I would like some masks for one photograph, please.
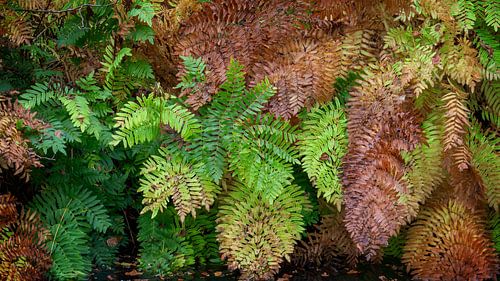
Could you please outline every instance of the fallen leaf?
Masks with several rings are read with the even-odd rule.
[[[144,274],[141,272],[139,272],[135,269],[129,272],[126,272],[125,275],[130,276],[138,276]]]

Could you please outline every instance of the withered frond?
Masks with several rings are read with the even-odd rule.
[[[420,213],[417,220],[409,230],[402,260],[418,280],[494,280],[498,271],[498,260],[491,242],[485,230],[484,214],[481,212],[477,213],[465,207],[459,200],[447,199],[431,202]]]

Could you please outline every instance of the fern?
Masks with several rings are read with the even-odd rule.
[[[160,150],[161,156],[153,156],[145,162],[144,166],[140,173],[145,176],[141,180],[141,187],[137,190],[144,194],[143,204],[145,205],[142,211],[143,214],[151,209],[153,218],[166,207],[171,196],[182,223],[188,214],[196,215],[196,210],[202,206],[208,209],[213,202],[215,194],[217,193],[219,188],[208,179],[203,177],[203,174],[198,172],[198,167],[190,163],[181,155],[172,155],[166,150]]]
[[[340,175],[341,171],[342,159],[347,151],[347,118],[344,110],[340,104],[339,100],[337,99],[328,104],[323,106],[316,106],[302,116],[303,130],[301,134],[299,148],[302,158],[302,167],[318,190],[318,196],[324,197],[326,201],[335,205],[339,211],[342,201],[342,187]]]
[[[200,126],[199,122],[194,115],[181,105],[169,103],[170,102],[160,97],[156,97],[150,95],[146,97],[138,97],[137,102],[131,101],[126,104],[122,107],[121,111],[117,113],[115,119],[116,123],[115,128],[118,128],[113,137],[112,145],[117,145],[122,141],[125,147],[151,141],[159,136],[163,125],[167,125],[178,132],[184,139],[188,140],[196,137],[200,130]]]
[[[425,139],[423,143],[409,153],[401,153],[404,159],[406,164],[411,167],[409,171],[405,173],[404,178],[408,185],[406,194],[400,194],[400,200],[404,200],[410,207],[410,214],[413,219],[419,211],[420,206],[443,181],[445,176],[445,173],[441,165],[444,155],[442,144],[444,133],[443,124],[441,125],[442,115],[433,111],[423,123],[422,127]]]
[[[227,259],[228,266],[231,270],[240,269],[242,279],[263,279],[270,278],[279,270],[281,262],[285,259],[289,260],[296,240],[300,238],[300,234],[303,230],[303,225],[302,213],[303,209],[308,208],[308,203],[301,190],[296,186],[289,186],[271,203],[263,198],[259,193],[255,193],[252,189],[239,183],[232,183],[232,189],[226,198],[224,198],[220,207],[217,229],[220,243],[220,250],[223,259]]]
[[[255,122],[245,124],[243,131],[240,135],[236,131],[232,137],[235,139],[230,149],[229,166],[232,171],[234,176],[238,178],[246,185],[263,194],[263,197],[271,201],[278,197],[285,187],[291,184],[293,177],[293,169],[291,164],[298,163],[297,157],[297,153],[293,145],[297,139],[294,128],[289,123],[279,119],[274,120],[273,116],[269,115],[257,116]]]
[[[226,74],[226,82],[220,86],[220,91],[208,108],[203,108],[200,112],[203,117],[202,123],[203,131],[199,137],[193,140],[193,148],[196,161],[211,164],[204,167],[204,173],[209,175],[214,182],[219,182],[222,177],[224,169],[227,163],[226,156],[228,150],[234,141],[239,141],[232,137],[235,134],[241,134],[243,122],[259,113],[263,108],[264,103],[274,94],[274,89],[268,80],[264,80],[249,91],[245,89],[245,82],[243,70],[243,66],[232,59]]]
[[[62,280],[71,279],[83,279],[89,273],[91,265],[89,238],[88,233],[93,230],[103,233],[111,226],[111,222],[107,213],[98,198],[89,191],[73,187],[67,188],[61,187],[45,191],[35,197],[31,204],[31,208],[37,211],[40,215],[41,219],[48,228],[51,234],[51,238],[47,244],[47,249],[52,256],[53,260],[53,265],[51,272],[55,277]]]
[[[482,185],[484,186],[489,205],[497,211],[499,211],[500,205],[500,157],[499,155],[500,147],[498,138],[494,134],[481,132],[478,124],[476,122],[469,130],[466,140],[466,142],[471,152],[472,156],[471,166],[478,172],[482,180]]]
[[[157,275],[163,276],[172,274],[193,265],[197,262],[202,265],[209,263],[212,264],[220,262],[217,251],[218,247],[215,236],[214,213],[201,214],[195,219],[187,218],[182,224],[178,219],[176,213],[172,208],[168,208],[154,219],[149,216],[141,215],[138,221],[139,231],[138,236],[138,240],[140,244],[139,258],[140,266],[144,271]]]

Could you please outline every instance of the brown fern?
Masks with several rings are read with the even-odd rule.
[[[35,118],[35,114],[31,113],[18,104],[17,101],[13,104],[8,100],[0,103],[0,171],[6,169],[13,169],[15,175],[19,175],[29,181],[29,174],[32,167],[42,167],[37,154],[28,146],[29,140],[24,137],[20,127],[18,128],[19,121],[25,127],[29,127],[35,130],[41,130],[47,126],[41,121]]]
[[[315,232],[309,233],[307,241],[300,241],[300,245],[296,246],[292,261],[297,266],[306,267],[311,265],[319,267],[327,265],[355,267],[358,264],[359,252],[357,248],[346,229],[343,221],[344,213],[335,212],[322,218],[321,224],[318,225]]]
[[[9,194],[4,194],[6,195],[0,195],[0,229],[13,223],[17,220],[18,216],[15,197]]]
[[[346,214],[344,219],[346,227],[359,250],[370,260],[377,257],[379,249],[387,244],[390,237],[398,233],[399,229],[411,216],[412,211],[404,199],[409,192],[407,184],[403,178],[407,170],[401,156],[402,152],[413,150],[422,138],[419,115],[413,110],[411,92],[406,91],[397,77],[383,66],[378,70],[364,77],[364,81],[356,90],[351,93],[352,97],[348,103],[348,114],[350,119],[348,124],[349,144],[349,150],[344,159],[344,177]]]
[[[468,208],[459,200],[448,197],[454,193],[449,189],[426,205],[419,215],[417,220],[409,230],[402,260],[417,280],[494,280],[498,271],[498,259],[490,239],[485,231],[485,212],[480,210],[475,211]]]
[[[0,228],[0,237],[3,237],[0,241],[0,280],[23,280],[30,281],[43,280],[45,274],[51,266],[51,259],[50,255],[45,248],[45,243],[49,232],[44,228],[38,216],[34,213],[22,210],[18,217],[16,207],[9,206],[10,217],[9,222]],[[2,195],[0,198],[0,210],[2,210],[3,206],[15,204],[15,199],[9,195]],[[0,221],[5,222],[4,218],[6,218],[3,213]],[[14,215],[16,219],[11,219]]]

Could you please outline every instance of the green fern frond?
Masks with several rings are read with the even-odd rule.
[[[160,149],[161,156],[153,156],[146,161],[141,171],[141,185],[138,191],[143,193],[144,198],[143,203],[145,206],[141,213],[152,211],[152,218],[165,209],[171,197],[181,221],[182,223],[188,214],[196,215],[196,209],[203,206],[208,210],[220,188],[198,171],[200,167],[187,162],[187,157],[181,154],[171,155],[169,150]]]
[[[344,109],[340,104],[339,100],[337,99],[328,104],[323,106],[316,106],[302,116],[303,128],[300,138],[299,149],[300,151],[302,166],[312,182],[318,190],[318,196],[322,196],[328,203],[332,203],[340,210],[342,199],[341,168],[343,156],[346,154],[348,141],[347,132],[347,117]]]
[[[76,128],[77,126],[81,131],[84,132],[90,124],[91,108],[90,110],[89,104],[86,98],[79,95],[73,96],[64,96],[58,97],[69,114],[70,118]]]
[[[408,192],[400,194],[400,200],[404,200],[409,207],[411,218],[416,216],[420,206],[441,183],[444,180],[445,174],[441,164],[443,160],[443,144],[444,130],[442,122],[443,118],[442,114],[433,111],[422,124],[422,128],[425,138],[424,143],[421,144],[412,151],[407,153],[401,153],[406,164],[410,166],[410,171],[403,176],[407,184]]]
[[[455,4],[451,6],[451,14],[457,18],[459,26],[466,32],[473,29],[476,20],[476,16],[475,9],[476,9],[474,1],[468,0],[458,0]]]
[[[140,244],[139,257],[140,268],[149,273],[162,276],[178,272],[187,267],[194,266],[196,262],[201,265],[219,263],[218,252],[218,245],[215,235],[215,212],[201,213],[196,219],[187,217],[185,222],[180,222],[175,210],[171,206],[154,218],[146,215],[141,215],[138,220],[139,231],[137,238]]]
[[[496,212],[494,212],[490,217],[489,223],[490,225],[492,237],[492,241],[494,242],[494,246],[496,250],[497,254],[500,253],[500,215]]]
[[[157,138],[160,134],[162,126],[167,125],[179,133],[185,140],[189,140],[199,134],[201,126],[198,120],[192,113],[182,106],[177,104],[172,104],[163,98],[150,95],[146,97],[138,97],[137,102],[131,101],[124,105],[116,115],[115,119],[116,123],[115,128],[119,128],[114,132],[112,145],[117,145],[122,141],[125,147],[152,141]]]
[[[467,143],[472,155],[471,166],[477,171],[481,177],[483,186],[484,185],[489,205],[497,211],[499,211],[500,205],[500,158],[499,154],[500,150],[499,139],[494,134],[481,132],[479,125],[476,123],[470,127],[469,133],[467,136]]]
[[[36,196],[31,203],[31,208],[37,211],[40,215],[41,220],[47,225],[52,235],[47,244],[47,248],[52,255],[53,259],[53,266],[51,271],[57,278],[62,280],[75,279],[84,279],[91,269],[91,263],[89,241],[89,232],[93,230],[103,233],[112,225],[106,210],[98,198],[89,191],[81,188],[62,186],[58,186],[57,188],[44,190],[41,194]]]
[[[201,58],[197,58],[182,56],[180,56],[183,62],[184,68],[186,72],[181,78],[181,82],[178,83],[175,88],[180,88],[182,92],[188,89],[193,89],[193,91],[196,91],[196,87],[198,83],[204,82],[206,78],[205,73],[206,65]]]
[[[234,137],[243,132],[242,125],[250,120],[262,110],[264,105],[274,93],[274,89],[267,79],[263,81],[250,90],[246,90],[245,79],[245,75],[243,71],[243,66],[233,59],[230,64],[226,73],[226,81],[220,88],[220,90],[208,108],[203,108],[199,111],[203,117],[202,122],[203,131],[198,138],[194,139],[192,147],[196,162],[211,163],[203,168],[205,173],[211,177],[214,182],[219,182],[224,172],[227,162],[226,158],[228,150],[232,147],[234,142],[240,142]]]
[[[294,246],[304,228],[302,212],[309,204],[302,190],[296,186],[288,186],[272,203],[264,199],[261,194],[242,184],[234,182],[231,190],[227,197],[223,199],[220,208],[217,229],[222,259],[227,259],[229,269],[233,270],[240,269],[242,279],[268,279],[278,272],[280,265],[285,259],[289,260],[289,256],[293,251]]]
[[[19,101],[24,107],[28,109],[32,109],[43,104],[45,104],[52,100],[56,100],[59,95],[58,93],[50,89],[48,83],[37,83],[34,85],[23,94],[20,97]]]
[[[255,120],[244,125],[242,134],[233,133],[234,142],[230,149],[230,160],[229,158],[230,170],[234,171],[233,175],[239,179],[246,185],[253,188],[258,192],[262,192],[264,198],[271,201],[275,199],[282,191],[286,186],[290,185],[293,178],[293,171],[292,164],[298,164],[297,153],[294,144],[297,139],[296,132],[296,128],[292,126],[288,122],[281,119],[274,119],[272,115],[267,114],[255,116]]]

